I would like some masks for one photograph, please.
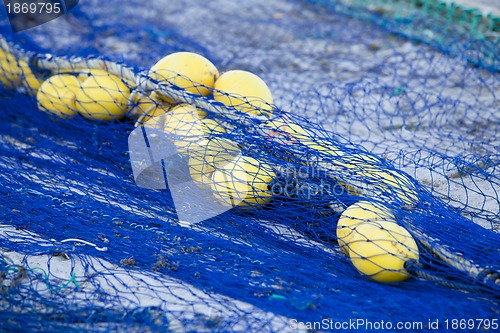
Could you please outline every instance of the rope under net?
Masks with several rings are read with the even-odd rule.
[[[499,175],[500,115],[498,111],[499,61],[497,19],[451,21],[431,13],[433,2],[409,1],[421,9],[405,20],[358,8],[359,2],[299,1],[200,2],[187,1],[153,1],[145,8],[141,1],[112,2],[85,1],[61,18],[25,32],[11,34],[5,14],[0,18],[0,109],[2,113],[0,127],[0,328],[6,331],[267,331],[309,330],[308,323],[340,323],[359,319],[357,328],[370,330],[369,322],[392,322],[422,323],[420,330],[430,329],[431,322],[458,319],[473,319],[465,329],[495,330],[500,292]],[[159,59],[185,51],[211,62],[208,70],[209,84],[161,67]],[[229,93],[222,81],[242,72],[256,74],[273,97]],[[332,330],[337,326],[325,325],[313,329]],[[439,39],[443,26],[450,32]],[[468,23],[476,22],[472,34]]]

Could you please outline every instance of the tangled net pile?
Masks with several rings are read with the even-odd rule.
[[[64,119],[39,111],[35,95],[25,86],[2,85],[0,92],[0,183],[0,327],[7,331],[184,331],[292,331],[294,323],[356,320],[424,323],[455,318],[494,320],[499,317],[500,275],[500,184],[499,175],[500,118],[498,97],[500,61],[498,20],[455,7],[437,6],[434,1],[378,1],[368,7],[364,1],[255,1],[236,4],[230,1],[157,1],[144,8],[142,2],[85,1],[64,17],[26,32],[11,35],[5,14],[0,18],[0,30],[18,64],[42,80],[63,69],[76,75],[97,63],[141,93],[159,92],[202,109],[210,119],[225,129],[211,132],[209,137],[234,141],[243,154],[265,164],[273,175],[270,186],[283,189],[248,207],[239,206],[196,224],[184,225],[175,210],[193,207],[175,207],[170,190],[139,188],[134,177],[128,139],[137,119],[103,122],[79,117]],[[404,266],[410,280],[392,284],[378,283],[359,273],[339,246],[337,222],[344,209],[361,200],[388,207],[399,225],[407,230],[416,241],[420,258]],[[176,87],[144,83],[149,68],[164,55],[179,51],[194,51],[212,60],[220,70],[243,69],[256,73],[266,81],[276,98],[271,117],[242,113],[211,98],[191,95]],[[188,164],[187,157],[181,153],[172,168]],[[138,108],[137,100],[129,99],[130,109]],[[469,329],[492,329],[484,323]]]

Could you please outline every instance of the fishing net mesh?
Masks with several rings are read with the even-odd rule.
[[[64,16],[33,29],[12,34],[4,11],[0,20],[2,36],[0,110],[0,250],[0,327],[5,331],[241,331],[278,332],[310,329],[333,329],[355,320],[358,328],[370,329],[369,324],[413,322],[425,329],[435,320],[472,319],[467,329],[492,329],[498,317],[498,298],[500,294],[499,177],[499,18],[452,4],[428,0],[402,1],[209,1],[101,2],[88,0],[81,3]],[[265,81],[274,95],[273,104],[212,89],[207,97],[198,95],[205,86],[178,87],[174,83],[153,78],[149,70],[162,56],[181,51],[195,52],[211,60],[221,73],[235,69],[253,72]],[[226,98],[225,104],[213,99],[216,93]],[[46,80],[52,81],[48,89],[37,89]],[[398,269],[385,267],[388,261],[395,262]]]

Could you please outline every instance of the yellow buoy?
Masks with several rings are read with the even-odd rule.
[[[245,156],[239,156],[232,161],[226,164],[221,168],[214,171],[212,177],[212,181],[210,185],[214,195],[219,202],[226,206],[233,206],[250,207],[262,205],[270,201],[272,195],[272,191],[270,187],[275,174],[270,166],[253,158]]]
[[[21,84],[21,77],[23,73],[21,68],[18,62],[14,56],[0,48],[0,83],[5,87],[9,89],[15,88]]]
[[[164,109],[170,109],[171,105],[163,103],[158,99],[157,100],[156,95],[153,91],[150,95],[141,93],[135,94],[133,100],[132,99],[134,110],[134,116],[139,117],[147,113],[150,117],[152,113],[148,111],[155,111],[153,110],[160,106]],[[149,117],[148,117],[142,121],[145,122]]]
[[[176,126],[174,130],[169,123],[165,121],[164,132],[170,131],[169,137],[174,143],[179,153],[188,154],[192,154],[193,151],[198,151],[199,149],[200,142],[202,143],[213,135],[226,133],[225,128],[215,120],[206,118],[203,118],[180,126]]]
[[[37,102],[39,109],[45,112],[59,116],[63,118],[70,118],[76,115],[77,113],[75,102],[76,93],[80,90],[80,83],[77,78],[71,75],[63,75],[54,75],[42,83],[37,93]]]
[[[273,97],[269,88],[261,78],[251,72],[240,70],[234,70],[223,73],[215,82],[214,91],[214,99],[228,106],[232,106],[242,112],[258,115],[264,115],[271,116],[272,111]]]
[[[418,202],[418,194],[414,185],[406,175],[390,170],[384,170],[376,169],[374,170],[370,170],[370,175],[374,178],[375,182],[375,187],[380,190],[385,191],[391,191],[395,193],[398,198],[402,200],[405,204],[412,205]]]
[[[336,159],[331,163],[332,167],[338,170],[346,172],[346,178],[352,175],[358,178],[356,187],[366,187],[365,190],[369,192],[375,190],[378,192],[393,192],[398,199],[408,205],[415,205],[418,201],[418,193],[412,181],[404,174],[384,168],[380,166],[381,160],[376,157],[366,153],[360,153],[349,155],[340,152],[339,157],[341,158]]]
[[[180,153],[188,153],[189,147],[192,144],[201,140],[207,139],[211,134],[220,133],[225,133],[225,128],[215,121],[211,119],[206,119],[206,111],[189,104],[179,104],[168,111],[167,115],[161,116],[164,120],[163,128],[163,132],[167,134],[167,138],[173,142]]]
[[[29,94],[35,96],[43,80],[38,79],[33,73],[27,62],[23,60],[17,60],[12,54],[8,53],[1,49],[0,50],[0,83],[6,87],[11,89],[23,85]]]
[[[349,254],[349,247],[345,245],[348,244],[356,228],[360,223],[384,221],[389,222],[396,223],[395,218],[389,208],[381,204],[368,201],[359,201],[347,208],[341,215],[337,224],[336,233],[338,242],[344,252]]]
[[[33,73],[31,69],[28,64],[25,61],[21,60],[18,62],[22,72],[21,78],[21,82],[22,84],[30,95],[34,96],[37,94],[38,90],[40,87],[43,80],[38,79]]]
[[[213,170],[214,172],[216,168],[222,168],[227,164],[231,162],[241,154],[240,148],[236,142],[223,138],[214,137],[206,140],[201,140],[194,145],[190,145],[189,158],[189,167],[190,175],[197,185],[202,185],[199,187],[209,186],[211,183]]]
[[[126,78],[122,77],[119,75],[115,75],[104,69],[79,69],[73,72],[76,74],[78,79],[82,82],[86,81],[89,77],[96,76],[106,76],[113,75],[121,78],[122,82],[128,87],[132,89],[136,87],[136,83]]]
[[[357,225],[350,239],[347,243],[349,250],[349,256],[353,264],[359,272],[379,282],[397,282],[406,280],[410,277],[405,269],[405,263],[412,259],[418,261],[419,257],[418,247],[415,241],[409,232],[403,227],[391,222],[385,221],[379,221],[375,222],[366,222]]]
[[[92,120],[118,120],[124,118],[128,107],[128,99],[130,95],[130,90],[118,77],[110,74],[104,75],[91,75],[81,84],[81,88],[76,94],[76,108],[81,115]]]
[[[189,154],[191,150],[197,150],[197,143],[208,139],[214,134],[226,133],[226,129],[219,123],[212,119],[205,118],[207,114],[205,111],[190,104],[181,104],[174,107],[165,115],[159,118],[163,118],[163,131],[167,137],[176,147],[178,152],[184,154]]]
[[[212,174],[214,170],[215,170],[213,166],[205,161],[201,155],[195,154],[190,154],[188,162],[190,175],[196,185],[201,188],[207,188],[204,186],[210,186]]]
[[[198,54],[190,52],[178,52],[169,55],[158,61],[150,70],[150,77],[158,82],[176,86],[186,90],[194,94],[206,96],[211,95],[215,80],[219,77],[219,73],[214,64],[204,57]],[[173,104],[175,102],[167,96],[161,96],[162,99],[169,103]]]
[[[167,116],[165,116],[165,123],[169,126],[167,126],[165,131],[168,133],[176,130],[176,129],[188,124],[192,123],[196,120],[202,119],[206,118],[207,113],[202,109],[190,104],[183,103],[175,106],[170,109]]]
[[[154,104],[147,109],[147,113],[142,115],[136,123],[136,127],[143,125],[152,129],[163,131],[163,127],[165,118],[165,114],[169,112],[170,108],[168,106],[160,104]]]

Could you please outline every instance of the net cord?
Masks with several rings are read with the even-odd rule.
[[[261,126],[265,121],[269,121],[268,117],[239,112],[235,108],[201,96],[193,94],[183,89],[175,88],[163,83],[156,82],[143,73],[136,74],[133,69],[123,64],[97,58],[61,57],[48,54],[41,55],[33,52],[26,52],[8,42],[0,36],[0,48],[7,52],[12,54],[17,58],[25,61],[40,70],[59,71],[63,69],[77,70],[102,69],[131,82],[135,82],[137,86],[131,87],[137,91],[156,91],[180,103],[187,103],[239,122],[246,125],[254,124],[261,124],[256,126],[248,126],[254,128],[257,134],[264,135],[268,132]],[[425,248],[431,252],[434,256],[459,271],[467,274],[472,280],[482,276],[485,283],[489,281],[500,286],[500,273],[478,265],[457,254],[453,254],[436,240],[420,231],[415,226],[410,224],[411,231]],[[412,273],[417,277],[426,279],[449,286],[448,282],[440,280],[428,274]],[[330,164],[320,160],[317,167],[328,174],[328,169],[323,166]],[[364,188],[358,188],[359,192],[364,195],[369,194]],[[276,144],[283,145],[282,141],[271,139]],[[406,209],[412,209],[407,205]]]

